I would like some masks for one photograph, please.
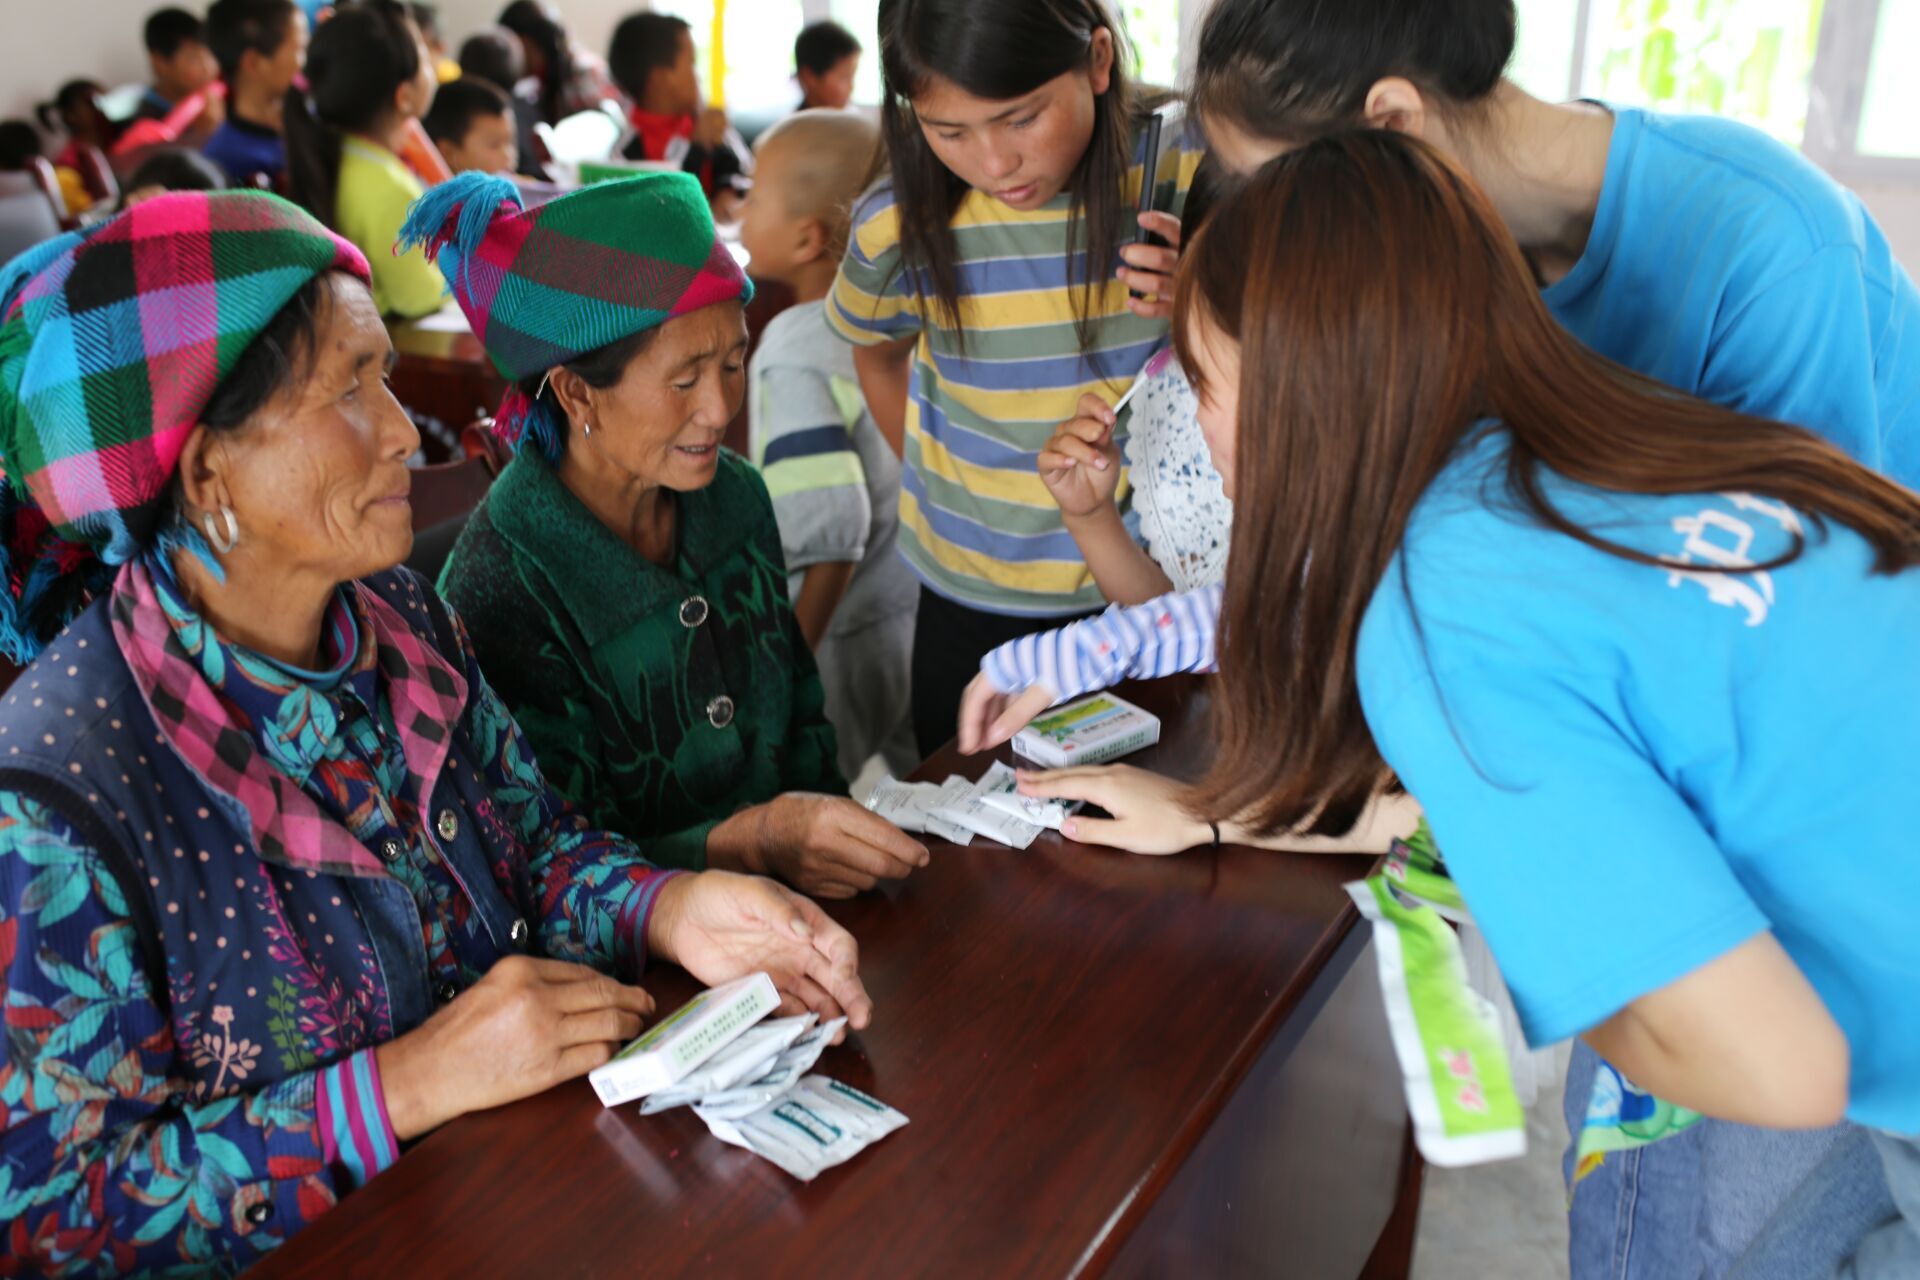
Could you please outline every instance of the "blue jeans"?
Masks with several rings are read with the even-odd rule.
[[[1920,1274],[1920,1140],[1855,1128],[1804,1181],[1736,1268],[1734,1280],[1799,1280],[1832,1277],[1836,1280],[1907,1280]]]
[[[1704,1119],[1685,1132],[1634,1151],[1609,1153],[1602,1165],[1572,1190],[1569,1255],[1572,1280],[1718,1280],[1724,1278],[1804,1181],[1846,1134],[1861,1132],[1851,1126],[1790,1133]],[[1600,1058],[1581,1041],[1575,1041],[1564,1105],[1570,1133],[1578,1135]],[[1571,1143],[1562,1165],[1570,1188],[1575,1157]]]

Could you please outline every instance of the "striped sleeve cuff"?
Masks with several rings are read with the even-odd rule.
[[[1050,690],[1056,701],[1065,701],[1131,679],[1158,678],[1182,672],[1203,672],[1215,670],[1218,615],[1224,588],[1216,584],[1196,592],[1170,594],[1138,606],[1116,606],[1096,617],[1017,639],[988,652],[980,667],[997,691],[1012,696],[1038,684]]]
[[[318,1071],[315,1093],[318,1123],[325,1163],[344,1169],[347,1185],[358,1187],[398,1160],[399,1144],[391,1125],[373,1049],[366,1049]]]
[[[618,933],[631,942],[631,972],[636,978],[645,971],[648,961],[647,937],[652,914],[665,884],[678,876],[692,873],[682,869],[650,869],[621,907],[618,920]]]

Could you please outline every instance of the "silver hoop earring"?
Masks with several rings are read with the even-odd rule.
[[[224,522],[224,538],[216,527],[213,513],[206,513],[203,517],[203,527],[208,540],[216,552],[224,555],[231,552],[237,544],[239,537],[239,531],[236,517],[231,508],[223,504],[219,510]]]
[[[592,431],[592,426],[590,421],[583,421],[583,435],[590,436]]]

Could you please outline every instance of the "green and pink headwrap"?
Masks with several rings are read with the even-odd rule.
[[[401,247],[420,246],[437,262],[456,300],[502,376],[516,384],[679,316],[722,302],[750,300],[754,290],[741,267],[716,236],[711,211],[698,181],[685,173],[652,173],[588,187],[533,209],[525,208],[518,186],[505,179],[469,172],[435,187],[414,204],[401,234]],[[532,400],[516,386],[505,396],[495,419],[495,431],[517,451],[530,439],[550,461],[564,450],[565,424],[553,402]]]
[[[210,399],[252,341],[310,279],[334,269],[369,279],[364,256],[299,208],[263,192],[174,193],[141,204],[96,228],[55,238],[0,267],[0,562],[0,651],[24,664],[126,563],[156,544],[180,453]]]

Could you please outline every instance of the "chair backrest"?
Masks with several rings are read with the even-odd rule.
[[[460,439],[463,455],[468,459],[484,458],[492,475],[497,477],[512,458],[512,451],[493,431],[494,420],[490,417],[482,417],[461,430]]]
[[[476,507],[492,483],[494,473],[487,458],[469,458],[461,461],[414,468],[411,472],[412,484],[411,497],[413,529],[417,532],[469,513]]]
[[[62,226],[54,205],[32,180],[30,175],[4,174],[4,178],[27,178],[29,184],[24,190],[16,186],[12,190],[0,189],[0,263],[4,263],[25,250],[61,234]]]
[[[56,218],[64,223],[69,215],[62,186],[52,163],[43,157],[32,157],[27,170],[0,173],[0,194],[12,194],[33,191],[40,192],[53,209]]]
[[[96,147],[80,148],[77,159],[83,183],[98,204],[111,204],[119,199],[120,189],[116,176],[107,156],[102,150]]]

